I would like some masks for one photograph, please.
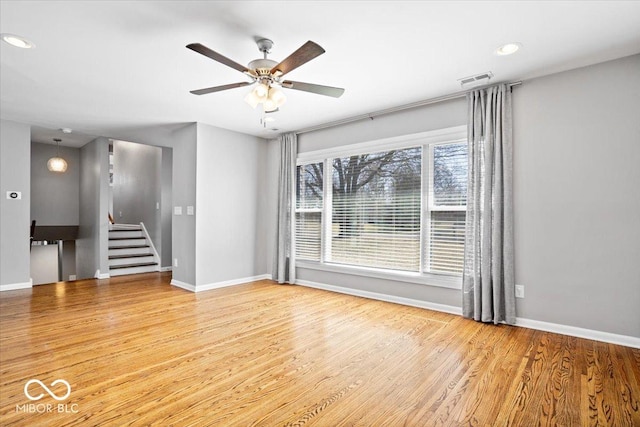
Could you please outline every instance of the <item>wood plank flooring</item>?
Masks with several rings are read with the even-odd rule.
[[[640,350],[516,327],[484,325],[452,315],[295,286],[285,286],[263,281],[194,294],[169,285],[170,275],[166,273],[52,284],[0,294],[0,426],[391,426],[640,426]],[[69,390],[57,379],[67,380],[71,389],[68,398],[57,401]]]

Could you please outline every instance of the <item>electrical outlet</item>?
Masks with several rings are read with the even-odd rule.
[[[178,267],[178,258],[174,258],[174,267]]]
[[[6,194],[6,198],[12,200],[20,200],[22,197],[22,195],[20,191],[7,191]]]
[[[524,298],[525,296],[524,285],[515,285],[515,297],[518,298]]]

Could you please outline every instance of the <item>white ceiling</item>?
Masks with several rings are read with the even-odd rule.
[[[134,130],[160,125],[169,126],[195,121],[252,135],[265,137],[460,91],[457,79],[492,70],[495,82],[521,80],[640,53],[640,2],[609,1],[449,2],[401,1],[0,1],[0,32],[22,35],[35,43],[37,48],[25,51],[0,42],[0,117],[35,125],[33,140],[50,143],[52,137],[62,137],[63,144],[80,146],[96,135],[124,139]],[[286,75],[288,79],[346,88],[345,94],[338,99],[287,89],[287,102],[276,115],[275,131],[261,127],[259,109],[253,110],[243,100],[247,87],[199,96],[189,94],[190,90],[248,80],[243,74],[185,48],[188,43],[199,42],[243,65],[261,56],[254,39],[267,36],[275,42],[270,58],[280,62],[309,39],[321,45],[326,53]],[[500,58],[492,53],[501,43],[520,42],[524,47],[514,55]],[[68,126],[81,134],[74,139],[65,137],[58,129]]]

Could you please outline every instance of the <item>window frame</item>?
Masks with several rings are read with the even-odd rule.
[[[433,273],[424,271],[430,262],[428,249],[424,243],[428,241],[431,234],[431,212],[458,212],[467,210],[467,204],[463,205],[436,205],[434,202],[435,198],[434,193],[435,184],[434,183],[435,173],[425,173],[425,164],[423,163],[423,182],[427,186],[423,185],[422,204],[426,203],[422,210],[423,215],[421,243],[423,251],[421,251],[421,271],[425,274],[430,274],[457,277],[461,277],[458,274],[449,272],[442,272]],[[464,141],[449,141],[445,142],[436,142],[428,144],[428,160],[427,167],[431,167],[435,165],[434,152],[434,148],[439,145],[460,143]],[[464,143],[468,139],[465,136]]]
[[[461,275],[443,272],[432,273],[422,271],[427,260],[426,255],[430,224],[427,210],[432,203],[432,187],[433,173],[429,173],[433,160],[433,146],[442,144],[467,142],[467,125],[448,128],[353,144],[331,148],[299,153],[296,162],[296,167],[313,163],[323,163],[323,203],[321,223],[321,236],[320,261],[296,260],[296,265],[302,268],[413,283],[461,290],[462,280]],[[404,149],[422,146],[422,178],[420,252],[420,268],[418,272],[410,272],[371,267],[330,263],[331,239],[332,174],[327,178],[328,171],[333,171],[332,159],[382,151]],[[448,206],[445,211],[466,210],[466,206]],[[293,204],[296,206],[295,193]]]

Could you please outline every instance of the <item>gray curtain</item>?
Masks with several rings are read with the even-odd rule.
[[[486,322],[516,324],[515,301],[512,191],[512,111],[511,90],[508,85],[503,84],[471,92],[467,95],[468,105],[468,155],[469,165],[464,267],[463,278],[463,316]]]
[[[275,246],[272,274],[272,278],[279,283],[295,283],[295,263],[294,256],[295,252],[294,223],[295,219],[294,204],[296,169],[297,145],[297,135],[293,133],[288,133],[279,136],[278,141],[280,145],[279,180],[277,208],[276,247]]]

